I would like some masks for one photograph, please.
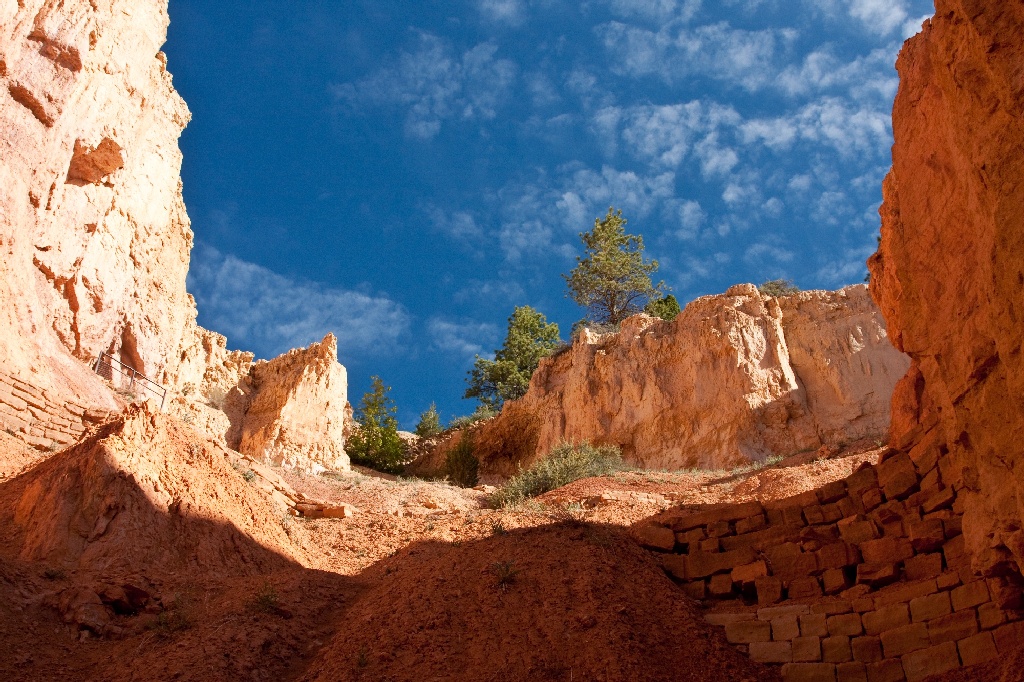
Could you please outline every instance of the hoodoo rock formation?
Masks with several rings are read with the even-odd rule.
[[[524,398],[506,404],[500,416],[480,426],[475,439],[486,473],[505,475],[541,456],[562,440],[617,444],[628,461],[650,468],[725,467],[866,437],[884,439],[889,421],[889,402],[894,384],[906,371],[909,361],[889,344],[885,326],[864,285],[855,285],[836,292],[803,292],[783,299],[764,296],[752,285],[736,285],[723,295],[701,297],[688,305],[672,323],[641,315],[627,318],[618,334],[581,333],[570,349],[542,361]],[[443,460],[437,453],[429,458],[434,465]]]
[[[254,367],[252,354],[227,350],[225,338],[197,326],[195,301],[185,288],[193,235],[182,198],[178,139],[191,114],[174,89],[161,51],[169,21],[166,1],[101,0],[67,3],[53,0],[0,3],[0,125],[5,143],[0,173],[0,371],[30,392],[46,392],[48,403],[111,411],[120,407],[109,389],[86,365],[102,351],[171,389],[180,410],[192,413],[192,424],[267,462],[310,468],[346,468],[341,432],[346,394],[345,370],[337,361],[336,343],[332,340]],[[43,413],[28,421],[2,416],[5,428],[13,427],[35,446],[67,442],[58,426],[69,432],[80,430],[79,420],[38,406]],[[0,405],[23,408],[24,398],[0,393]],[[252,415],[246,431],[242,418],[248,409]]]
[[[938,463],[943,483],[957,488],[964,502],[964,534],[978,570],[988,575],[1019,574],[1024,567],[1024,356],[1021,351],[1024,325],[1024,114],[1024,44],[1018,39],[1024,29],[1024,7],[1019,3],[987,3],[970,0],[938,0],[936,16],[904,47],[897,64],[901,79],[893,114],[893,167],[885,181],[880,250],[870,261],[872,292],[886,318],[894,344],[912,358],[912,367],[893,395],[892,445],[908,452],[920,470]]]

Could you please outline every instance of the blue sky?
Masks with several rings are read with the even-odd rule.
[[[834,288],[863,280],[879,226],[880,183],[890,163],[891,105],[898,81],[893,66],[899,47],[934,9],[923,0],[504,0],[295,2],[171,0],[167,64],[194,117],[182,137],[184,195],[197,239],[188,286],[199,302],[200,324],[227,335],[229,344],[267,358],[335,332],[355,405],[376,373],[392,386],[403,427],[412,428],[419,413],[435,400],[445,419],[474,409],[461,395],[475,353],[489,354],[500,345],[513,306],[531,304],[567,330],[584,312],[566,298],[563,278],[582,249],[577,235],[614,204],[661,265],[659,275],[682,303],[737,283],[787,277],[803,288]]]

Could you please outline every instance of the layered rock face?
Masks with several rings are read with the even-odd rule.
[[[173,359],[187,321],[195,311],[184,288],[192,237],[181,194],[179,136],[191,114],[174,89],[161,50],[168,23],[166,2],[123,0],[80,2],[27,0],[0,3],[0,125],[6,141],[0,171],[0,250],[0,363],[10,369],[34,369],[33,382],[43,388],[67,389],[94,402],[110,402],[96,382],[67,353],[85,361],[106,350],[142,372],[156,379]]]
[[[1018,38],[1024,30],[1024,8],[1018,3],[986,3],[970,0],[939,0],[935,17],[905,45],[897,63],[901,81],[894,108],[893,167],[884,184],[882,237],[879,252],[871,258],[872,292],[887,320],[894,344],[912,358],[914,364],[893,395],[892,444],[910,453],[921,471],[938,461],[944,483],[958,488],[964,501],[964,533],[978,569],[989,575],[1019,573],[1024,564],[1024,460],[1020,436],[1024,433],[1024,359],[1021,352],[1024,307],[1024,135],[1020,122],[1024,113],[1023,46]]]
[[[197,326],[195,301],[184,288],[193,238],[181,193],[179,137],[191,114],[174,89],[161,51],[168,25],[167,0],[94,0],[90,1],[27,0],[0,3],[0,125],[6,144],[0,165],[0,367],[8,375],[52,397],[52,402],[119,410],[111,391],[86,365],[102,351],[171,389],[171,408],[189,417],[194,427],[267,462],[313,468],[347,466],[341,433],[346,391],[345,369],[337,362],[334,339],[253,367],[253,354],[227,350],[226,338]],[[25,417],[24,438],[42,443],[48,424]],[[247,412],[251,412],[248,430],[242,434]]]
[[[619,444],[627,460],[649,468],[724,467],[865,437],[884,438],[889,422],[889,401],[894,383],[905,373],[910,361],[890,345],[882,319],[863,284],[832,292],[804,292],[782,300],[761,295],[753,285],[737,285],[723,295],[704,297],[690,303],[672,323],[641,315],[626,319],[618,335],[581,334],[569,350],[542,361],[524,398],[507,404],[499,417],[478,428],[477,447],[488,473],[507,476],[564,440]]]

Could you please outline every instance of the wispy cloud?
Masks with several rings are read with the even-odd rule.
[[[337,336],[340,356],[372,356],[399,351],[410,327],[410,317],[404,307],[381,294],[328,287],[318,283],[285,277],[269,269],[200,244],[193,251],[187,289],[195,296],[205,324],[228,337],[231,347],[251,349],[270,356],[317,341],[331,331]]]
[[[477,8],[481,15],[486,21],[514,26],[520,26],[527,18],[527,8],[524,0],[477,0]]]
[[[419,36],[417,48],[413,52],[402,51],[395,66],[386,67],[358,82],[335,85],[331,88],[336,100],[355,108],[398,106],[406,109],[405,132],[409,138],[430,140],[440,132],[442,124],[445,120],[485,121],[494,119],[500,106],[506,100],[519,71],[512,60],[497,58],[498,46],[492,42],[484,42],[458,55],[448,41],[423,31]]]
[[[457,321],[441,317],[433,317],[427,321],[427,330],[433,347],[438,350],[470,358],[479,354],[484,355],[485,344],[489,346],[494,344],[498,336],[498,327],[494,324],[470,320]]]

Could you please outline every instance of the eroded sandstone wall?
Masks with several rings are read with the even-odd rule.
[[[0,364],[21,375],[31,368],[33,384],[77,393],[96,403],[106,399],[81,362],[105,350],[158,380],[173,357],[194,307],[184,288],[192,236],[181,194],[179,136],[191,114],[174,89],[160,48],[165,39],[168,20],[166,0],[21,0],[0,2],[0,128],[4,142],[0,178]]]
[[[996,3],[973,0],[938,0],[936,16],[904,46],[897,63],[901,81],[894,107],[893,167],[884,184],[880,251],[871,259],[872,291],[885,316],[894,344],[912,358],[913,366],[896,390],[893,402],[893,445],[909,452],[920,468],[938,460],[944,482],[959,489],[965,501],[964,534],[978,569],[989,575],[1018,573],[1024,565],[1024,456],[1024,360],[1020,351],[1024,321],[1024,108],[1024,42],[1024,6],[1015,2]]]
[[[477,447],[488,473],[507,476],[564,440],[619,444],[627,460],[650,468],[723,467],[867,437],[884,439],[889,420],[889,402],[893,385],[906,371],[909,360],[890,345],[882,318],[863,284],[832,292],[804,292],[782,300],[761,295],[753,285],[737,285],[724,294],[695,299],[670,323],[639,314],[625,321],[618,335],[581,334],[570,349],[542,361],[524,398],[506,404],[500,416],[477,429]]]

